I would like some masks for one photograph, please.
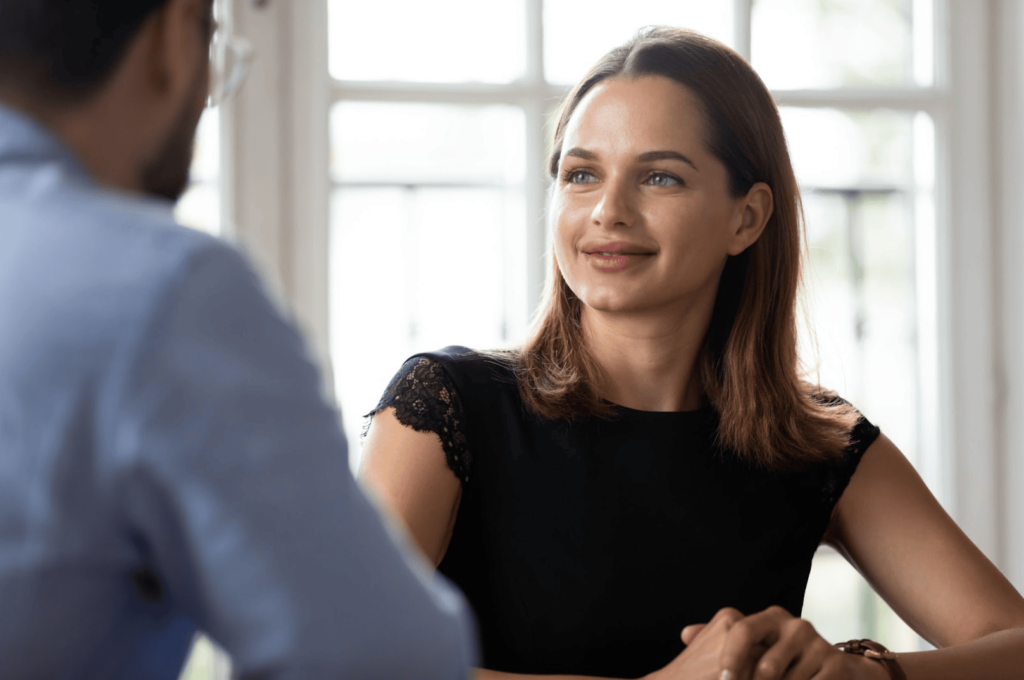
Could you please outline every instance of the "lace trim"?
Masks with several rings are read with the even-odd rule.
[[[463,483],[469,483],[473,460],[463,429],[463,408],[452,380],[441,364],[435,360],[425,357],[416,357],[406,362],[389,384],[379,403],[371,413],[367,414],[368,419],[384,408],[395,408],[396,417],[402,424],[420,432],[433,432],[440,438],[448,466]]]
[[[830,509],[834,507],[849,483],[863,455],[872,443],[878,438],[880,431],[878,427],[873,425],[862,416],[853,428],[850,437],[850,444],[840,459],[829,466],[824,482],[823,495],[823,504]]]

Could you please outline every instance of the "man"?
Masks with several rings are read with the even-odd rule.
[[[475,659],[472,631],[462,598],[401,552],[348,472],[346,446],[334,411],[320,397],[319,378],[296,331],[277,314],[247,263],[227,245],[174,224],[170,207],[186,186],[194,132],[208,94],[209,46],[214,27],[211,0],[0,0],[0,678],[176,678],[197,628],[226,648],[242,678],[458,678]]]

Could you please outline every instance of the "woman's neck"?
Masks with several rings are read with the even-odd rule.
[[[698,358],[710,320],[711,308],[694,310],[686,314],[667,316],[662,313],[613,313],[601,312],[584,306],[581,313],[581,322],[585,343],[604,373],[599,388],[602,397],[618,405],[644,411],[686,411],[699,409],[701,399],[701,383],[696,368]]]

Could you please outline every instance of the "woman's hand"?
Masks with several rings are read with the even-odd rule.
[[[681,637],[687,648],[669,664],[663,668],[647,676],[642,680],[719,680],[722,675],[722,653],[730,631],[733,626],[744,618],[738,610],[727,608],[719,611],[709,623],[687,626],[682,632]]]
[[[682,633],[683,642],[688,644],[687,649],[665,668],[651,676],[650,680],[875,680],[888,680],[888,673],[880,664],[865,658],[840,652],[820,636],[809,622],[793,616],[781,607],[771,607],[765,611],[746,617],[736,610],[729,608],[720,610],[709,624],[688,626]]]
[[[878,663],[862,657],[841,652],[820,636],[809,621],[793,616],[781,607],[773,606],[759,613],[744,618],[732,624],[722,647],[721,659],[722,677],[731,680],[857,680],[888,679],[888,672]]]

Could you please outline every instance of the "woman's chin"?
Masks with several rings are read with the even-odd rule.
[[[595,312],[611,314],[624,314],[642,312],[646,306],[641,300],[635,299],[631,296],[613,295],[596,295],[585,298],[581,298],[584,306]]]

